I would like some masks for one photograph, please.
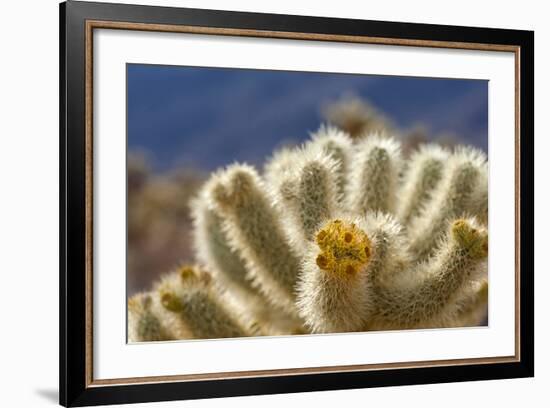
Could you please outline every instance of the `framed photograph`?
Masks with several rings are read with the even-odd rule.
[[[524,377],[534,376],[533,264],[534,32],[525,31],[68,1],[60,5],[60,236],[60,404],[78,406]]]

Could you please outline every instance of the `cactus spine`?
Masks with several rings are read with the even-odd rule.
[[[303,146],[279,150],[267,161],[262,175],[246,164],[235,164],[212,174],[193,203],[194,235],[198,266],[167,275],[151,293],[136,296],[129,302],[131,333],[134,341],[192,338],[229,337],[299,333],[316,333],[476,325],[482,319],[487,306],[488,285],[486,276],[488,245],[487,220],[487,160],[482,152],[469,148],[458,148],[452,151],[432,145],[422,146],[407,159],[402,156],[400,143],[387,135],[369,134],[355,140],[336,128],[323,127]]]

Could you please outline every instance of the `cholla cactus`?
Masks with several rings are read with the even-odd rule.
[[[192,204],[196,258],[199,266],[167,275],[152,292],[131,298],[130,338],[136,341],[305,333],[313,333],[466,326],[480,324],[486,313],[488,292],[487,273],[488,236],[487,231],[487,163],[483,152],[463,147],[450,151],[434,145],[422,146],[406,160],[402,155],[400,143],[387,135],[374,134],[355,140],[336,128],[322,127],[304,146],[278,151],[267,162],[262,174],[247,164],[234,164],[211,175]]]

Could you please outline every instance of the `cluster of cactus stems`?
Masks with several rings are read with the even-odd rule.
[[[316,333],[325,333],[475,326],[480,324],[486,315],[488,294],[487,271],[488,240],[487,229],[487,162],[484,154],[472,148],[460,147],[451,150],[432,144],[423,145],[405,159],[398,141],[382,133],[373,133],[361,138],[352,138],[345,132],[333,127],[323,127],[304,145],[275,152],[260,172],[247,164],[233,164],[211,175],[192,202],[193,234],[196,264],[180,266],[160,280],[151,291],[132,296],[128,306],[129,341],[148,341]]]

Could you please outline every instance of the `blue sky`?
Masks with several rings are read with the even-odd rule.
[[[449,133],[459,137],[464,142],[487,150],[488,85],[487,81],[299,72],[128,64],[127,69],[128,148],[147,151],[156,170],[164,170],[177,166],[192,166],[208,172],[237,160],[259,165],[278,146],[287,141],[299,142],[308,138],[309,132],[315,131],[322,121],[321,107],[326,103],[351,93],[366,99],[392,119],[397,126],[406,129],[420,123],[435,134]]]

